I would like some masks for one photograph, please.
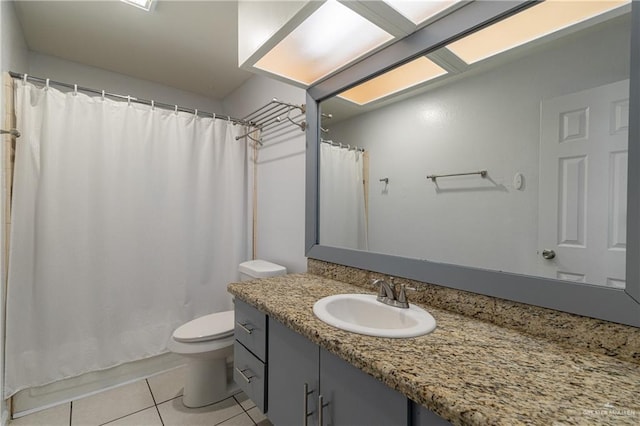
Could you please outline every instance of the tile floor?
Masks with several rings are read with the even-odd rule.
[[[273,426],[255,405],[243,392],[215,404],[195,409],[186,408],[182,403],[182,390],[184,379],[184,366],[158,375],[45,410],[10,421],[8,426],[88,426],[92,425],[129,426]]]

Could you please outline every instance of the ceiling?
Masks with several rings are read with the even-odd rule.
[[[237,39],[237,1],[159,1],[149,13],[116,0],[106,1],[17,1],[15,5],[28,47],[33,51],[159,83],[220,100],[244,83],[253,74],[238,68]]]

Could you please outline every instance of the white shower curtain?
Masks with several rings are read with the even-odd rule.
[[[364,250],[368,249],[363,176],[363,156],[362,152],[334,146],[327,143],[321,143],[320,158],[320,199],[319,238],[320,244],[331,246]]]
[[[5,398],[20,390],[163,353],[173,330],[182,323],[199,315],[233,308],[225,284],[237,279],[237,264],[247,258],[247,180],[246,143],[233,138],[243,129],[229,122],[147,107],[143,105],[45,89],[20,81],[17,86],[17,123],[22,135],[17,143],[7,307]]]

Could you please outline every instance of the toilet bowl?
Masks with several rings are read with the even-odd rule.
[[[188,360],[183,395],[183,404],[188,407],[194,408],[208,405],[226,398],[239,390],[232,379],[232,375],[229,371],[228,360],[233,356],[234,332],[234,311],[226,311],[203,316],[186,323],[175,330],[168,344],[168,349],[175,353],[185,356]]]
[[[221,400],[239,391],[233,379],[232,361],[234,340],[234,311],[225,311],[200,317],[186,323],[176,329],[168,343],[168,349],[172,352],[185,356],[189,360],[183,394],[183,404],[188,407],[193,408],[205,406]],[[286,274],[285,267],[261,260],[251,260],[240,264],[238,270],[242,281],[259,278],[266,278]]]

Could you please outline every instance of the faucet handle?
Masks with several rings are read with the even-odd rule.
[[[411,290],[415,291],[418,289],[414,287],[410,287],[405,284],[401,284],[400,287],[400,291],[397,299],[399,303],[406,304],[407,304],[408,307],[408,301],[406,293],[407,290]]]
[[[397,299],[396,286],[395,279],[393,276],[389,276],[388,278],[388,282],[391,290],[394,296],[394,299],[398,300]]]
[[[373,286],[378,288],[378,298],[381,298],[386,296],[385,290],[383,285],[384,281],[383,279],[372,279],[371,281]]]
[[[405,284],[401,284],[400,286],[400,290],[399,294],[397,298],[398,302],[403,304],[406,303],[408,304],[406,293],[406,286]]]

